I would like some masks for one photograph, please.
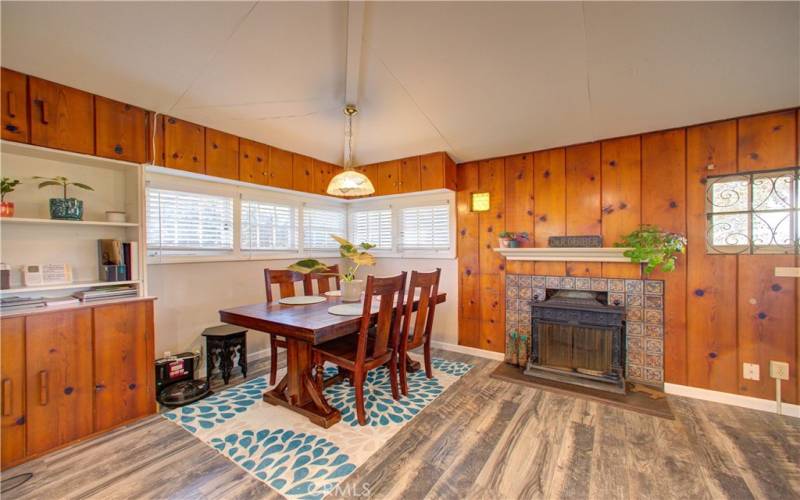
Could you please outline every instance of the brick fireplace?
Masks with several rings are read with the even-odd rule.
[[[556,290],[580,290],[601,292],[609,305],[625,307],[625,375],[626,379],[660,387],[664,383],[663,367],[664,323],[664,282],[659,280],[645,280],[506,274],[506,362],[526,367],[531,350],[532,304],[546,300]]]

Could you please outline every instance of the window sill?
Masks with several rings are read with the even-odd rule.
[[[283,252],[268,253],[266,252],[260,252],[256,253],[244,253],[237,255],[219,255],[193,256],[189,255],[183,256],[151,256],[147,257],[147,266],[154,265],[184,264],[237,262],[258,261],[291,260],[298,260],[311,258],[328,259],[341,257],[337,254],[332,254],[312,253],[303,255],[299,253]]]

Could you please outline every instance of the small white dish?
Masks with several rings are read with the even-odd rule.
[[[341,291],[339,290],[332,290],[324,293],[325,296],[330,297],[337,297],[341,296]]]
[[[122,223],[127,222],[127,216],[125,212],[121,211],[105,211],[107,222]]]
[[[279,303],[286,305],[304,305],[318,303],[326,301],[325,297],[317,296],[294,296],[292,297],[287,297],[279,299]]]

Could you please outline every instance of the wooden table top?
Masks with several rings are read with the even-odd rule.
[[[326,297],[326,301],[307,305],[284,305],[276,301],[271,303],[261,303],[220,310],[220,318],[223,322],[245,327],[255,330],[276,334],[316,345],[358,331],[362,316],[340,316],[329,313],[328,309],[334,305],[343,303],[340,297]],[[440,293],[437,297],[437,304],[446,301],[446,293]],[[414,310],[419,303],[415,299]],[[371,316],[377,319],[377,312]]]

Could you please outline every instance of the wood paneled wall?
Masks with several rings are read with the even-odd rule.
[[[800,110],[794,109],[699,125],[462,164],[458,166],[458,253],[460,277],[459,332],[460,345],[504,352],[504,286],[506,273],[642,278],[641,266],[629,264],[505,262],[492,248],[498,246],[497,233],[504,230],[529,232],[533,246],[546,246],[549,235],[601,234],[607,247],[643,223],[686,234],[690,245],[673,273],[654,273],[649,277],[665,280],[665,382],[770,399],[774,398],[774,381],[769,376],[769,360],[789,361],[791,381],[783,383],[784,401],[797,402],[800,392],[797,367],[800,357],[800,315],[796,314],[800,300],[795,279],[774,277],[774,267],[800,265],[800,256],[764,255],[707,255],[705,249],[705,178],[710,175],[796,166],[800,163]],[[491,211],[479,214],[470,211],[469,203],[472,192],[491,192]],[[741,376],[743,362],[760,364],[761,380],[746,380]]]

